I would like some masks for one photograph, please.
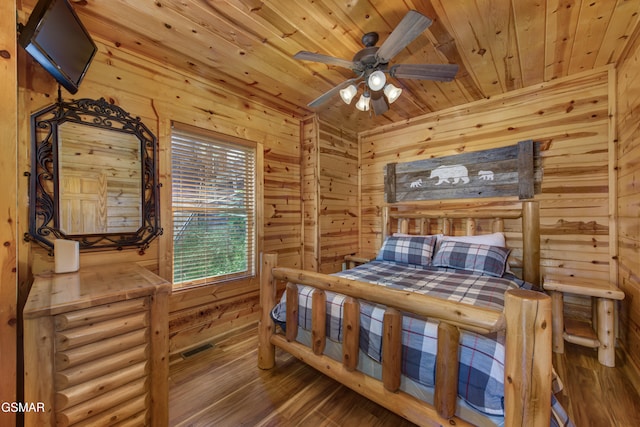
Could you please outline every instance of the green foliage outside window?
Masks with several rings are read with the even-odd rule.
[[[176,236],[174,240],[174,251],[182,255],[175,260],[174,267],[174,281],[181,282],[205,278],[244,272],[248,270],[247,259],[247,246],[248,224],[247,215],[200,215],[194,214],[184,225],[183,232]]]

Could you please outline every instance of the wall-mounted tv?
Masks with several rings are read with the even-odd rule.
[[[96,46],[86,29],[67,0],[40,0],[34,9],[27,23],[19,34],[19,42],[30,55],[39,63],[64,87],[71,93],[75,94],[97,50]]]

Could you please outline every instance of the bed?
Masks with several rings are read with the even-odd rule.
[[[521,210],[466,213],[407,213],[387,205],[382,212],[383,245],[375,260],[335,275],[278,267],[276,254],[263,254],[261,278],[261,317],[259,328],[258,367],[268,370],[274,366],[276,346],[359,393],[418,425],[467,425],[546,426],[552,422],[571,423],[553,397],[554,378],[551,360],[551,303],[549,297],[535,289],[539,282],[539,217],[537,201],[523,201]],[[510,250],[498,245],[478,243],[473,239],[443,237],[451,233],[451,223],[463,218],[468,235],[475,235],[476,221],[491,218],[493,236],[503,234],[505,221],[520,220],[522,225],[522,255],[517,267],[522,268],[523,281],[511,275],[508,265]],[[428,235],[426,229],[435,217],[440,223],[441,235]],[[286,283],[284,296],[276,302],[277,284]],[[396,223],[399,233],[391,233],[391,223]],[[408,235],[410,229],[417,230],[418,236]]]

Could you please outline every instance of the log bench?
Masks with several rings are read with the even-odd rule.
[[[598,349],[598,360],[603,366],[615,367],[615,313],[614,300],[623,300],[625,295],[620,289],[605,280],[589,278],[581,278],[549,274],[544,276],[543,288],[550,293],[552,300],[552,320],[553,332],[552,339],[553,351],[557,353],[564,353],[564,341],[584,346]],[[564,293],[588,296],[595,300],[592,311],[591,326],[587,323],[570,319],[565,320],[563,310],[563,297]]]

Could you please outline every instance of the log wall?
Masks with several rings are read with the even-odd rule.
[[[264,214],[263,235],[263,250],[278,253],[282,265],[300,268],[302,260],[300,157],[300,119],[225,91],[223,87],[199,79],[197,75],[185,75],[129,53],[124,48],[97,40],[99,50],[78,93],[71,95],[63,91],[63,98],[104,98],[141,119],[159,139],[159,175],[161,186],[161,220],[165,233],[154,241],[143,256],[134,250],[81,253],[80,266],[128,261],[134,261],[170,280],[170,222],[171,212],[169,208],[170,174],[169,152],[170,144],[170,128],[172,120],[257,142],[262,146],[264,155],[264,205],[258,209]],[[246,280],[239,283],[227,283],[175,291],[170,300],[170,348],[175,352],[194,346],[215,336],[258,320],[258,281]],[[57,96],[57,86],[48,74],[21,50],[19,93],[19,173],[30,170],[30,143],[29,118],[31,113],[53,102]],[[42,248],[32,243],[21,242],[20,251],[20,275],[22,283],[29,283],[28,276],[53,268],[53,258]],[[22,177],[19,181],[19,236],[28,230],[28,180]],[[29,286],[22,286],[21,293],[26,294]]]
[[[318,271],[325,273],[331,273],[340,271],[346,255],[358,253],[359,225],[358,176],[358,144],[356,134],[347,130],[341,129],[326,123],[319,122],[319,228],[320,262]]]
[[[542,274],[549,273],[587,277],[609,278],[612,270],[609,228],[610,200],[613,196],[609,191],[610,171],[608,161],[612,141],[610,113],[611,68],[602,68],[570,78],[561,79],[413,119],[406,122],[379,128],[360,134],[361,149],[362,223],[361,250],[363,254],[373,255],[381,245],[380,209],[383,203],[383,170],[387,163],[412,161],[513,145],[522,140],[532,139],[541,143],[542,166],[544,170],[541,193],[534,197],[541,203],[541,252]],[[421,206],[433,210],[499,207],[507,208],[518,203],[517,197],[431,201],[421,202]],[[508,243],[522,246],[521,242],[510,240],[510,234],[520,225],[505,223]],[[576,300],[576,311],[580,312],[588,302]]]
[[[320,255],[319,217],[320,187],[319,183],[320,178],[319,131],[319,122],[316,116],[303,120],[301,127],[301,186],[303,209],[303,260],[302,269],[314,271],[319,271]]]
[[[636,32],[628,50],[617,71],[617,124],[618,140],[616,157],[618,173],[617,187],[618,233],[618,254],[619,266],[618,285],[627,294],[621,303],[620,318],[620,335],[636,373],[640,372],[640,192],[638,187],[640,180],[640,100],[640,34]]]
[[[304,269],[326,273],[341,271],[345,256],[357,253],[359,249],[359,191],[358,186],[359,155],[357,135],[353,132],[333,126],[314,117],[303,121],[302,128],[302,156],[301,160],[302,178],[304,253]]]

